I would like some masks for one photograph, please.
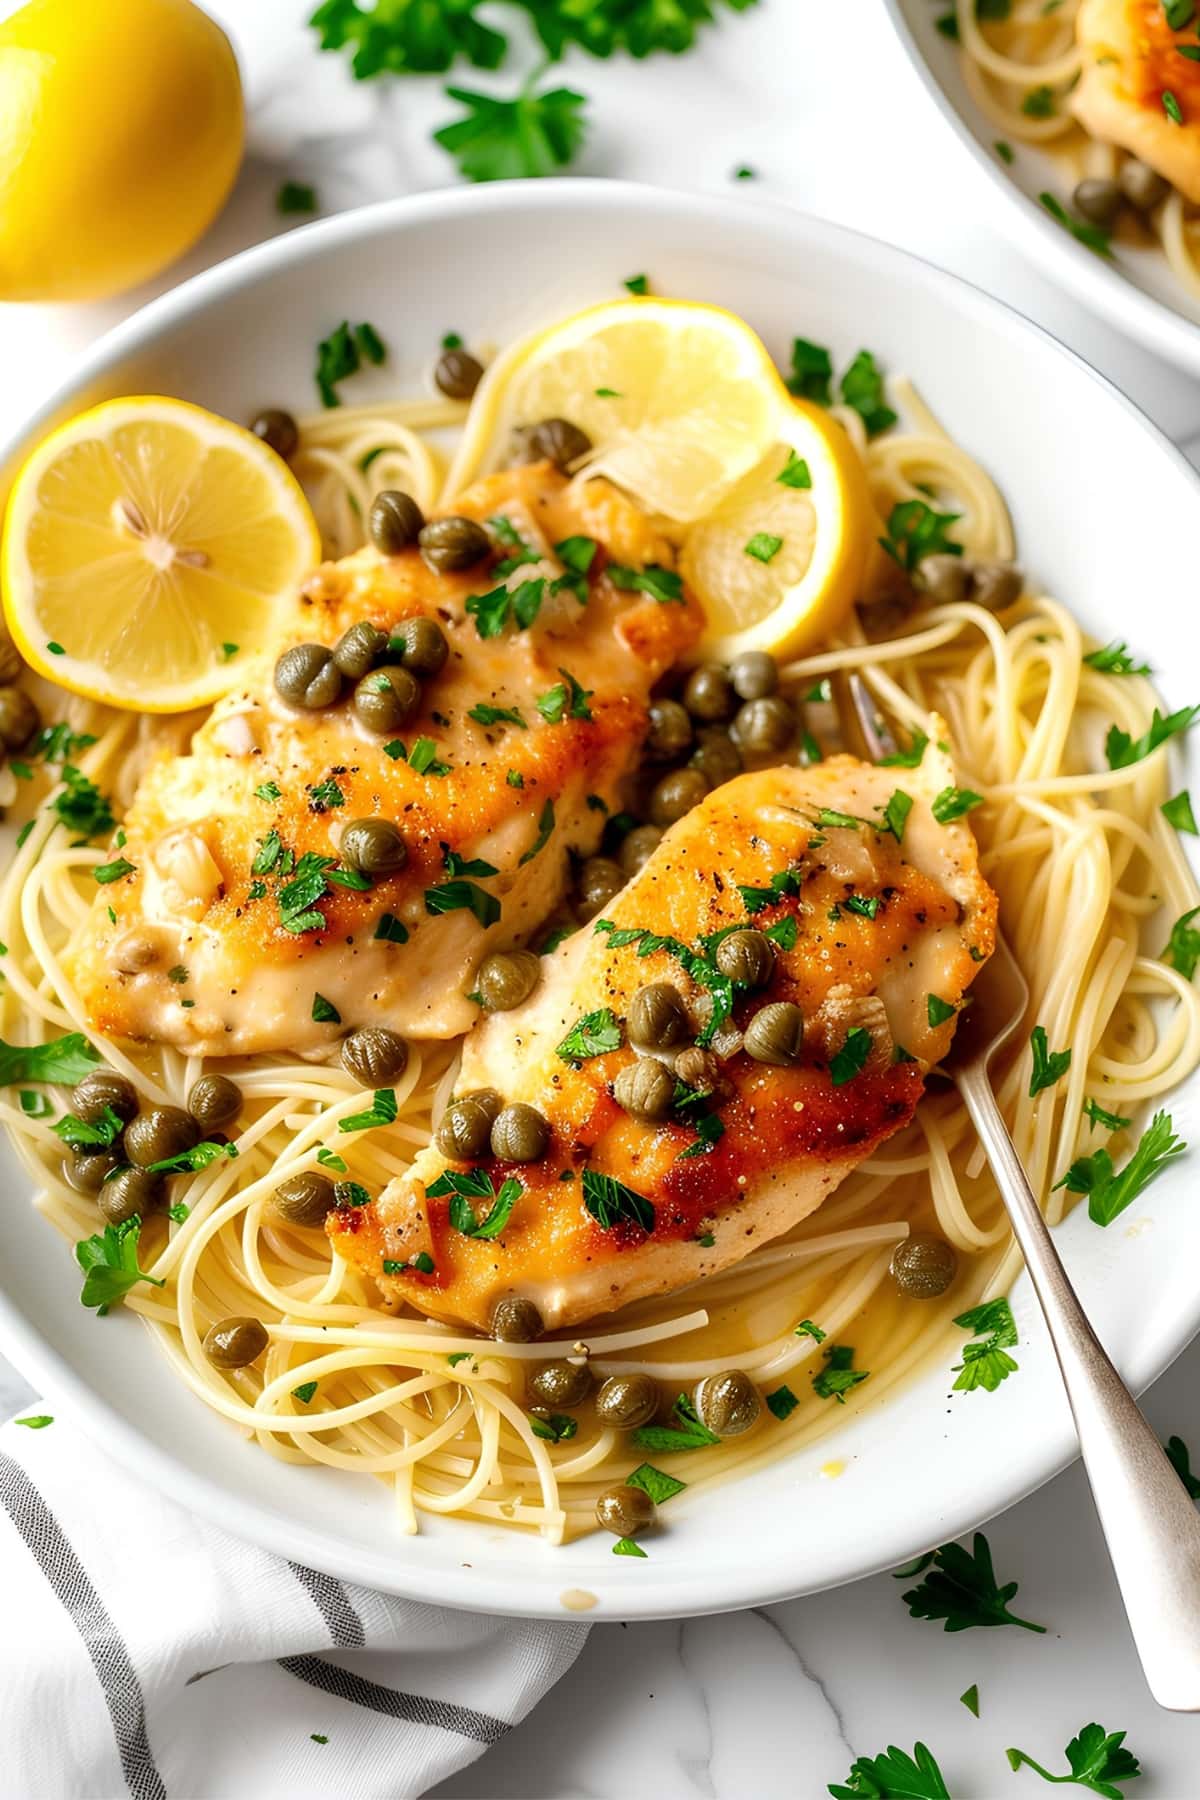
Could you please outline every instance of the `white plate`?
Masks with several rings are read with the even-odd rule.
[[[997,156],[993,145],[1001,133],[974,102],[962,76],[959,48],[936,30],[936,19],[948,9],[936,0],[884,0],[904,50],[940,112],[974,162],[991,180],[998,202],[996,214],[1021,248],[1054,280],[1136,340],[1193,373],[1200,373],[1200,300],[1181,287],[1158,249],[1119,246],[1112,259],[1101,257],[1076,241],[1045,209],[1038,196],[1048,191],[1067,203],[1062,168],[1053,157],[1032,145],[1013,144],[1014,160],[1008,165]]]
[[[777,207],[588,180],[454,191],[377,206],[310,226],[239,257],[161,299],[106,338],[22,434],[30,444],[51,421],[105,395],[143,391],[173,392],[244,420],[264,404],[310,407],[314,345],[341,318],[372,320],[393,349],[389,368],[356,379],[354,397],[419,386],[443,331],[500,343],[537,322],[622,291],[621,279],[646,270],[658,292],[715,300],[747,316],[782,362],[796,332],[834,347],[841,365],[864,345],[916,379],[929,404],[999,479],[1013,508],[1024,563],[1100,637],[1126,636],[1162,670],[1168,704],[1188,702],[1190,613],[1179,573],[1194,567],[1198,480],[1168,442],[1104,380],[1031,324],[964,284],[893,249]],[[282,1465],[237,1435],[174,1379],[133,1316],[98,1318],[78,1305],[79,1277],[66,1244],[30,1213],[25,1179],[7,1150],[0,1152],[0,1338],[10,1355],[108,1449],[180,1501],[236,1533],[340,1576],[420,1599],[505,1613],[562,1616],[562,1591],[581,1587],[598,1596],[594,1617],[675,1615],[754,1605],[847,1581],[963,1532],[1046,1480],[1074,1451],[1067,1411],[1026,1282],[1013,1297],[1022,1340],[1020,1375],[997,1392],[947,1397],[948,1377],[937,1370],[880,1407],[856,1409],[833,1437],[745,1482],[679,1501],[647,1561],[615,1558],[601,1537],[560,1550],[469,1522],[429,1523],[415,1539],[395,1533],[384,1488],[330,1471]],[[1100,1331],[1133,1384],[1143,1386],[1177,1354],[1200,1324],[1200,1224],[1187,1163],[1158,1180],[1141,1209],[1151,1223],[1132,1236],[1125,1222],[1101,1232],[1078,1209],[1058,1239]],[[1193,1082],[1171,1104],[1185,1139],[1200,1125],[1200,1084]],[[822,1479],[820,1466],[835,1455],[847,1463],[841,1479]]]

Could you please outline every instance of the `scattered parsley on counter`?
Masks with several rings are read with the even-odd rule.
[[[1026,1752],[1010,1747],[1005,1753],[1011,1769],[1015,1771],[1024,1766],[1031,1768],[1047,1782],[1077,1784],[1111,1800],[1125,1800],[1119,1783],[1135,1779],[1141,1772],[1138,1759],[1124,1747],[1125,1731],[1106,1733],[1102,1726],[1094,1722],[1084,1726],[1068,1744],[1065,1752],[1070,1772],[1054,1776]]]
[[[103,1232],[75,1243],[75,1257],[85,1276],[80,1298],[84,1307],[95,1308],[101,1317],[136,1284],[143,1281],[162,1288],[163,1281],[144,1272],[137,1262],[141,1220],[135,1215],[118,1225],[106,1225]]]
[[[317,211],[317,196],[313,186],[290,180],[281,183],[276,196],[276,209],[282,215],[310,213]]]
[[[1167,1456],[1191,1499],[1200,1499],[1200,1480],[1191,1473],[1189,1450],[1185,1442],[1177,1436],[1172,1435],[1164,1447]]]
[[[860,1757],[852,1764],[845,1783],[830,1783],[827,1792],[837,1800],[920,1800],[952,1800],[937,1763],[928,1747],[918,1741],[911,1756],[893,1744],[874,1758]]]
[[[465,109],[464,116],[432,133],[435,141],[455,159],[463,176],[475,182],[550,175],[571,161],[582,144],[586,129],[583,113],[587,97],[571,88],[559,87],[536,93],[526,86],[514,99],[506,100],[462,88],[449,87],[446,94]]]
[[[954,1319],[956,1325],[972,1334],[975,1340],[964,1346],[962,1363],[954,1366],[959,1378],[954,1383],[955,1391],[972,1391],[980,1387],[992,1393],[1012,1373],[1017,1372],[1018,1364],[1007,1352],[1018,1344],[1018,1336],[1009,1301],[1001,1296],[970,1309]]]
[[[13,1422],[18,1425],[35,1430],[42,1429],[54,1423],[54,1415],[31,1415],[17,1418]]]
[[[650,288],[649,278],[646,274],[642,273],[624,279],[622,284],[632,296],[645,296],[649,294]]]
[[[1117,1174],[1107,1150],[1100,1149],[1076,1160],[1056,1187],[1089,1197],[1089,1217],[1098,1225],[1107,1226],[1135,1200],[1163,1168],[1186,1150],[1186,1144],[1174,1134],[1171,1116],[1161,1111],[1156,1113],[1124,1168]]]
[[[1040,1092],[1056,1084],[1070,1067],[1072,1051],[1049,1052],[1046,1030],[1040,1024],[1032,1029],[1030,1041],[1033,1062],[1028,1092],[1031,1099]]]
[[[971,1552],[954,1542],[937,1548],[922,1582],[902,1596],[912,1617],[944,1622],[946,1632],[956,1632],[971,1628],[1013,1625],[1044,1635],[1046,1627],[1014,1616],[1008,1605],[1018,1591],[1017,1582],[997,1585],[988,1539],[977,1531]]]
[[[959,1697],[960,1703],[966,1707],[977,1720],[980,1715],[980,1705],[978,1688],[977,1684],[972,1684]]]

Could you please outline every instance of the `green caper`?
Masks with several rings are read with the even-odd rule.
[[[323,1224],[327,1214],[336,1207],[335,1185],[328,1177],[316,1171],[305,1171],[289,1177],[275,1188],[272,1198],[276,1213],[289,1224],[312,1227],[317,1227]]]
[[[642,1488],[626,1485],[616,1485],[602,1492],[595,1504],[595,1515],[598,1525],[620,1538],[632,1538],[651,1527],[656,1519],[656,1504]]]
[[[761,1400],[755,1385],[746,1373],[736,1368],[702,1378],[693,1390],[693,1404],[703,1424],[720,1437],[736,1436],[748,1430],[757,1420],[761,1411]]]
[[[1118,178],[1122,194],[1140,212],[1151,212],[1170,192],[1170,185],[1164,177],[1146,163],[1136,158],[1130,158],[1121,167]]]
[[[970,579],[970,566],[962,556],[946,552],[939,552],[921,558],[917,570],[919,584],[933,602],[940,604],[954,604],[965,599]]]
[[[646,753],[654,761],[669,761],[683,755],[691,746],[693,739],[693,727],[691,717],[683,705],[673,699],[660,699],[652,702],[649,708]]]
[[[912,1234],[898,1245],[891,1260],[890,1273],[901,1293],[909,1298],[930,1299],[939,1297],[949,1288],[957,1272],[957,1257],[952,1245],[934,1234]]]
[[[1076,185],[1072,197],[1074,207],[1084,218],[1104,228],[1110,227],[1114,222],[1122,204],[1124,196],[1119,182],[1108,178],[1085,178]]]
[[[123,934],[112,948],[111,957],[114,966],[120,973],[133,974],[140,973],[164,961],[162,941],[153,932],[131,931]]]
[[[137,1167],[123,1167],[111,1179],[104,1182],[97,1195],[97,1204],[102,1215],[109,1224],[120,1224],[135,1216],[144,1218],[161,1204],[166,1192],[165,1180],[162,1176]]]
[[[586,1399],[593,1385],[591,1373],[586,1363],[560,1359],[536,1366],[527,1377],[527,1389],[531,1402],[546,1407],[577,1407]]]
[[[698,735],[697,746],[690,759],[690,766],[701,771],[712,788],[718,787],[741,772],[744,766],[741,753],[725,727],[706,727]]]
[[[762,651],[745,651],[735,658],[728,667],[729,678],[735,693],[744,701],[761,699],[774,694],[778,686],[778,668],[774,658],[769,653]]]
[[[138,1111],[138,1096],[133,1083],[124,1076],[108,1068],[99,1068],[83,1077],[72,1091],[71,1110],[79,1118],[92,1126],[102,1119],[108,1107],[127,1123]]]
[[[491,1313],[490,1326],[492,1336],[500,1342],[527,1343],[535,1341],[542,1336],[544,1329],[542,1315],[534,1302],[522,1295],[504,1296],[495,1303]]]
[[[466,517],[452,515],[429,522],[422,528],[418,540],[422,555],[430,568],[439,573],[450,573],[467,569],[480,562],[491,551],[491,539],[482,525]]]
[[[592,441],[587,434],[567,420],[555,416],[517,430],[514,435],[512,460],[516,462],[533,462],[549,459],[564,474],[592,449]]]
[[[662,829],[654,824],[636,826],[623,839],[619,855],[621,869],[627,880],[641,870],[652,856],[663,836]]]
[[[238,1117],[243,1105],[242,1092],[235,1082],[221,1074],[207,1074],[200,1077],[190,1088],[187,1098],[187,1109],[205,1134],[230,1124]]]
[[[7,687],[15,682],[20,674],[23,666],[20,655],[2,623],[0,623],[0,684]]]
[[[633,995],[629,1008],[627,1024],[630,1041],[639,1049],[651,1051],[664,1050],[682,1042],[691,1033],[691,1024],[685,1003],[678,989],[670,982],[656,982],[642,987]]]
[[[702,800],[709,790],[709,779],[700,769],[688,767],[676,770],[662,777],[651,791],[649,806],[652,822],[665,828],[683,817]]]
[[[736,695],[727,671],[721,664],[709,663],[697,667],[688,677],[683,692],[683,704],[692,716],[707,723],[719,723],[728,719],[734,710]]]
[[[773,1002],[763,1007],[749,1022],[744,1032],[744,1049],[756,1061],[777,1066],[790,1066],[798,1060],[803,1045],[804,1021],[801,1008],[793,1002]]]
[[[409,1050],[405,1039],[387,1027],[373,1026],[359,1029],[351,1033],[343,1042],[340,1054],[343,1067],[365,1087],[374,1089],[386,1086],[404,1073],[408,1062]]]
[[[633,1430],[648,1423],[656,1416],[660,1403],[660,1393],[656,1382],[648,1374],[638,1373],[631,1375],[613,1376],[604,1381],[596,1396],[595,1405],[597,1415],[605,1425],[622,1430]]]
[[[597,915],[615,896],[625,884],[625,876],[619,864],[606,857],[596,856],[586,859],[579,873],[576,905],[582,919],[587,920]]]
[[[477,970],[475,986],[490,1011],[506,1011],[518,1007],[530,996],[540,980],[542,959],[528,949],[495,953],[485,958]]]
[[[398,665],[388,665],[369,672],[358,683],[354,691],[353,704],[357,718],[364,727],[378,734],[392,733],[402,727],[418,707],[421,700],[420,684],[410,671]]]
[[[322,644],[305,643],[292,646],[281,654],[275,665],[274,682],[277,693],[287,704],[306,710],[320,710],[337,702],[342,690],[343,678],[330,650]]]
[[[533,1106],[518,1102],[506,1106],[498,1113],[491,1127],[490,1144],[492,1154],[498,1161],[525,1164],[540,1160],[545,1154],[549,1140],[549,1126],[543,1114]]]
[[[445,664],[449,653],[449,645],[445,633],[436,621],[423,615],[408,618],[393,628],[389,646],[392,652],[399,655],[402,666],[421,678],[432,677],[439,673]]]
[[[976,603],[994,612],[1001,611],[1014,604],[1021,594],[1023,583],[1022,571],[1009,561],[976,561],[971,572],[970,598]]]
[[[472,1161],[484,1155],[488,1149],[492,1125],[501,1109],[501,1097],[494,1089],[483,1088],[451,1100],[442,1116],[435,1134],[435,1142],[440,1152],[449,1159],[457,1161]]]
[[[718,1091],[723,1085],[720,1062],[714,1052],[709,1049],[693,1045],[685,1048],[676,1056],[674,1069],[677,1079],[695,1092],[706,1094]]]
[[[130,1163],[142,1168],[179,1155],[193,1148],[200,1139],[200,1127],[191,1114],[180,1108],[168,1105],[152,1107],[138,1114],[127,1126],[125,1134],[125,1150]]]
[[[781,695],[775,694],[743,703],[733,722],[732,733],[739,746],[748,754],[758,756],[779,754],[793,743],[796,733],[796,716],[790,702]]]
[[[119,1159],[108,1150],[98,1150],[90,1152],[76,1150],[63,1160],[62,1172],[69,1185],[79,1193],[97,1195],[109,1174],[120,1166]]]
[[[417,502],[408,494],[399,490],[383,490],[374,497],[369,516],[369,531],[372,543],[383,555],[397,555],[417,541],[425,523],[423,512]]]
[[[38,727],[40,720],[38,709],[32,699],[21,688],[6,686],[0,688],[0,746],[8,750],[18,750],[24,747]]]
[[[339,844],[340,858],[348,867],[369,875],[385,874],[401,868],[407,860],[407,846],[399,827],[390,819],[376,817],[351,820],[343,829]]]
[[[714,954],[718,969],[733,982],[749,988],[762,988],[770,982],[775,966],[775,951],[772,942],[763,932],[750,928],[743,928],[730,933],[719,941]]]
[[[268,1332],[260,1320],[246,1316],[231,1316],[214,1323],[203,1338],[203,1350],[209,1361],[216,1367],[222,1369],[236,1369],[245,1367],[254,1362],[266,1348],[269,1340]]]
[[[295,418],[287,411],[276,408],[266,408],[254,418],[251,425],[252,432],[279,456],[285,460],[290,460],[299,445],[299,430]]]
[[[435,367],[434,380],[439,390],[449,398],[457,400],[469,400],[473,395],[484,373],[482,364],[470,353],[461,348],[454,347],[444,350]]]
[[[613,1096],[619,1106],[633,1117],[646,1121],[660,1120],[668,1114],[673,1103],[675,1083],[674,1075],[653,1056],[637,1060],[619,1071],[613,1083]]]
[[[384,655],[388,646],[388,636],[368,620],[360,620],[346,630],[335,644],[332,655],[340,673],[348,679],[357,681],[369,672]]]

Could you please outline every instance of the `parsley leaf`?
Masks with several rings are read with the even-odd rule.
[[[1168,942],[1160,954],[1162,960],[1170,964],[1186,979],[1191,979],[1200,960],[1200,931],[1191,926],[1191,922],[1200,912],[1200,906],[1182,915],[1173,925]]]
[[[765,1405],[777,1420],[785,1421],[800,1403],[793,1391],[785,1384],[765,1396]]]
[[[143,1272],[139,1266],[137,1253],[141,1226],[140,1218],[135,1215],[118,1225],[106,1225],[102,1233],[77,1242],[74,1249],[75,1258],[85,1276],[80,1298],[85,1307],[96,1308],[102,1317],[110,1306],[139,1282],[145,1281],[162,1288],[163,1281]]]
[[[981,1533],[975,1533],[972,1551],[954,1543],[942,1546],[933,1553],[933,1564],[921,1582],[902,1597],[912,1617],[944,1622],[945,1632],[956,1632],[975,1627],[993,1627],[1011,1624],[1044,1635],[1045,1627],[1020,1618],[1010,1612],[1008,1604],[1019,1589],[1016,1581],[1000,1586],[996,1582],[988,1539]]]
[[[916,729],[907,749],[897,751],[882,759],[879,766],[884,767],[901,767],[912,769],[919,767],[929,742],[928,735],[922,730]]]
[[[975,1340],[964,1345],[962,1363],[954,1366],[959,1375],[953,1387],[958,1391],[972,1391],[979,1387],[994,1392],[1008,1375],[1018,1370],[1018,1364],[1006,1351],[1017,1345],[1019,1340],[1009,1301],[1002,1296],[970,1309],[954,1319],[956,1325],[972,1334]]]
[[[93,1070],[100,1059],[90,1042],[80,1033],[70,1033],[41,1045],[24,1046],[8,1044],[0,1037],[0,1086],[26,1081],[43,1082],[74,1086]]]
[[[318,1386],[318,1380],[309,1380],[291,1390],[291,1395],[304,1405],[308,1405],[316,1394]]]
[[[150,1173],[168,1173],[199,1172],[221,1157],[236,1159],[238,1154],[237,1145],[209,1140],[197,1144],[191,1148],[148,1165],[146,1170]]]
[[[764,532],[755,532],[743,548],[746,555],[764,564],[769,564],[783,547],[783,537]]]
[[[649,564],[640,570],[610,563],[604,572],[619,590],[641,592],[661,604],[684,603],[682,578],[679,574],[660,565]]]
[[[911,1756],[893,1744],[875,1757],[858,1757],[851,1766],[846,1782],[828,1784],[828,1793],[836,1800],[914,1800],[950,1800],[949,1791],[936,1761],[926,1745],[917,1741]]]
[[[687,1484],[647,1463],[642,1463],[625,1478],[625,1485],[640,1488],[658,1505],[686,1490]]]
[[[1048,1052],[1048,1040],[1045,1028],[1038,1024],[1031,1032],[1032,1069],[1028,1092],[1031,1099],[1041,1091],[1056,1084],[1066,1073],[1071,1064],[1072,1053],[1070,1049],[1059,1052]]]
[[[852,1027],[841,1046],[830,1060],[829,1067],[832,1085],[839,1088],[861,1074],[872,1049],[872,1040],[869,1032],[863,1027]]]
[[[585,1208],[603,1230],[609,1230],[621,1221],[630,1221],[648,1233],[654,1232],[656,1215],[653,1203],[616,1178],[586,1167],[582,1175],[582,1189]]]
[[[1053,218],[1077,240],[1099,256],[1110,256],[1111,233],[1102,227],[1079,221],[1072,217],[1056,196],[1046,190],[1038,195],[1041,204]]]
[[[337,1024],[341,1022],[341,1016],[336,1006],[318,992],[313,995],[311,1017],[314,1022],[331,1023]]]
[[[567,717],[591,722],[593,715],[587,703],[592,696],[592,690],[585,690],[569,671],[560,667],[559,672],[565,679],[538,697],[535,703],[539,712],[550,723],[558,723]]]
[[[695,1450],[720,1443],[720,1438],[701,1422],[692,1403],[686,1394],[680,1394],[676,1399],[668,1424],[652,1423],[636,1428],[632,1434],[632,1442],[636,1447],[661,1454]]]
[[[869,1379],[870,1372],[852,1368],[854,1348],[846,1345],[833,1345],[822,1351],[826,1366],[812,1377],[813,1391],[822,1399],[833,1399],[840,1405],[845,1405],[845,1394],[855,1386]]]
[[[98,1118],[90,1122],[70,1113],[56,1121],[51,1130],[70,1148],[86,1150],[110,1148],[124,1129],[124,1121],[111,1106],[106,1105]]]
[[[947,535],[948,529],[962,516],[956,513],[939,513],[922,500],[914,499],[897,503],[892,509],[887,522],[887,535],[878,540],[884,550],[907,572],[913,573],[922,559],[933,554],[962,555],[962,546],[950,540]]]
[[[1193,811],[1189,792],[1185,789],[1164,803],[1160,809],[1164,817],[1176,830],[1192,835],[1200,835]]]
[[[1100,1106],[1099,1103],[1089,1097],[1084,1099],[1083,1112],[1089,1119],[1091,1129],[1100,1124],[1113,1133],[1127,1128],[1131,1122],[1129,1118],[1110,1112]]]
[[[1129,766],[1143,759],[1167,741],[1171,736],[1187,731],[1200,715],[1200,705],[1192,705],[1178,710],[1164,717],[1154,708],[1150,729],[1136,740],[1114,724],[1109,730],[1105,743],[1106,754],[1110,769],[1115,770]]]
[[[451,86],[446,93],[466,109],[465,116],[432,133],[435,140],[455,158],[463,175],[476,182],[548,175],[571,161],[581,144],[586,130],[582,112],[586,96],[564,86],[536,94],[524,88],[513,101]]]
[[[375,1091],[371,1108],[339,1120],[339,1129],[343,1132],[353,1132],[388,1125],[396,1119],[398,1109],[395,1091],[392,1087]]]
[[[971,790],[949,785],[936,795],[931,805],[932,816],[937,823],[945,825],[962,816],[983,803],[983,797]]]
[[[1048,1782],[1080,1785],[1109,1800],[1123,1800],[1122,1790],[1117,1784],[1137,1777],[1141,1772],[1138,1759],[1124,1747],[1125,1731],[1106,1733],[1102,1726],[1094,1722],[1085,1725],[1065,1748],[1070,1773],[1054,1776],[1024,1751],[1009,1747],[1005,1753],[1011,1769],[1016,1770],[1023,1765],[1032,1768]]]
[[[282,215],[298,213],[310,213],[317,210],[317,201],[315,189],[310,185],[297,182],[293,180],[287,180],[281,184],[276,195],[276,209]]]
[[[843,375],[840,382],[841,398],[860,415],[869,438],[880,434],[896,422],[898,415],[885,402],[883,377],[877,368],[873,354],[863,349],[858,354]]]
[[[501,1233],[509,1221],[514,1205],[524,1191],[522,1182],[514,1177],[505,1178],[497,1194],[490,1173],[477,1169],[464,1172],[447,1171],[426,1190],[429,1198],[450,1197],[449,1220],[452,1228],[465,1236],[493,1240]],[[492,1202],[483,1221],[479,1220],[471,1203],[475,1197]]]
[[[366,7],[358,0],[323,0],[309,20],[323,50],[351,49],[351,67],[356,78],[363,81],[381,73],[438,73],[447,70],[461,56],[480,68],[493,69],[500,65],[507,48],[506,38],[476,20],[474,0],[450,6],[430,7],[425,0],[387,0],[386,6]]]
[[[570,1415],[557,1413],[535,1414],[530,1415],[529,1422],[534,1435],[551,1442],[557,1443],[574,1437],[578,1430],[578,1421]]]
[[[797,490],[809,490],[812,486],[811,472],[807,461],[797,455],[794,449],[789,448],[786,462],[775,479],[778,484]]]
[[[386,350],[377,332],[366,322],[352,328],[348,321],[342,321],[328,337],[317,342],[315,379],[322,402],[328,408],[338,407],[341,403],[336,384],[357,372],[361,367],[364,356],[370,363],[381,363],[386,355]]]
[[[500,723],[510,723],[521,729],[527,729],[527,725],[518,708],[507,708],[481,702],[468,709],[468,717],[484,726],[490,726]]]
[[[1135,662],[1124,641],[1114,640],[1104,647],[1084,655],[1082,663],[1095,670],[1116,675],[1132,675],[1147,676],[1152,673],[1148,664]]]
[[[930,992],[926,997],[927,1020],[930,1027],[936,1029],[954,1017],[957,1009],[955,1005]]]
[[[61,772],[64,789],[50,803],[48,808],[66,828],[83,838],[89,838],[106,832],[114,826],[115,820],[108,800],[95,784],[72,765],[64,763]]]
[[[502,916],[500,901],[469,880],[452,880],[424,892],[425,911],[434,916],[458,910],[470,910],[481,924],[486,930]]]
[[[555,813],[553,799],[547,798],[539,816],[537,834],[532,844],[522,855],[519,860],[519,866],[523,866],[534,859],[546,845],[555,829]]]
[[[1066,1187],[1070,1192],[1089,1195],[1089,1217],[1098,1225],[1107,1226],[1137,1198],[1166,1164],[1184,1153],[1187,1144],[1175,1136],[1170,1116],[1162,1111],[1156,1113],[1122,1171],[1115,1173],[1111,1157],[1106,1150],[1100,1149],[1076,1160],[1056,1187]]]
[[[1171,1436],[1164,1447],[1167,1456],[1191,1499],[1200,1499],[1200,1480],[1191,1473],[1189,1449],[1184,1441],[1177,1436]]]
[[[830,405],[832,401],[831,387],[833,368],[830,351],[803,338],[793,339],[791,358],[792,369],[786,384],[791,393],[823,405]]]
[[[556,1048],[557,1056],[574,1067],[579,1067],[584,1060],[619,1049],[622,1041],[621,1027],[610,1008],[604,1007],[584,1015],[577,1021]]]

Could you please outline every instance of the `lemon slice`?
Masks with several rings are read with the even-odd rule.
[[[777,419],[776,441],[708,516],[691,528],[681,550],[679,570],[705,609],[706,629],[698,654],[724,661],[750,649],[791,656],[829,635],[857,598],[878,526],[862,462],[843,427],[815,404],[793,400]]]
[[[300,578],[320,559],[319,534],[301,489],[284,462],[253,434],[192,404],[169,398],[135,397],[108,401],[62,425],[34,451],[17,478],[10,500],[0,560],[5,614],[16,645],[30,666],[59,685],[120,708],[173,713],[211,702],[237,682],[242,661],[267,643]]]
[[[476,394],[446,485],[447,499],[502,463],[514,428],[561,416],[585,431],[595,448],[586,466],[630,492],[648,510],[685,524],[705,516],[760,459],[774,440],[777,417],[789,398],[761,341],[743,321],[717,307],[684,301],[638,298],[603,304],[586,310],[515,345],[493,364]]]

